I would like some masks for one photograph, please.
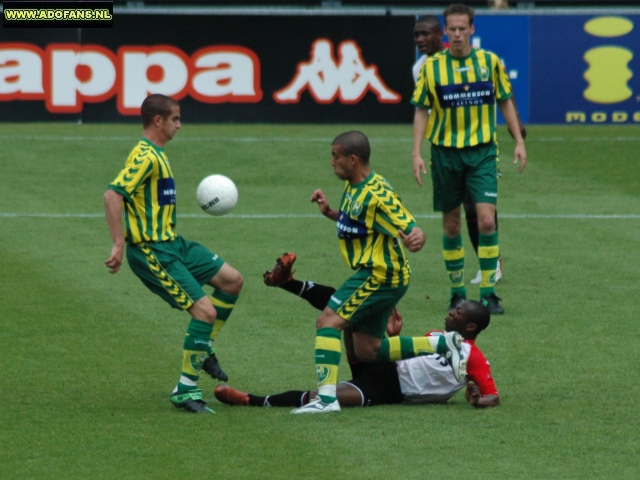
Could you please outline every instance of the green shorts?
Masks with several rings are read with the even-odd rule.
[[[221,268],[225,262],[220,257],[201,245],[195,242],[188,241],[179,236],[171,241],[134,244],[128,244],[126,250],[128,263],[131,269],[150,290],[161,297],[174,308],[187,311],[193,304],[206,295],[202,287],[209,282]]]
[[[350,324],[354,325],[378,338],[384,338],[389,317],[393,309],[408,290],[408,285],[395,287],[382,283],[374,278],[371,270],[360,269],[341,286],[331,297],[327,306]]]
[[[431,175],[433,183],[433,191],[434,211],[448,212],[460,206],[463,203],[467,190],[475,203],[485,203],[496,204],[498,191],[498,151],[496,142],[492,142],[460,149],[431,145]]]

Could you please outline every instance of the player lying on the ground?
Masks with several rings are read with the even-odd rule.
[[[408,403],[444,403],[466,385],[465,395],[468,402],[477,407],[499,406],[500,402],[488,361],[474,343],[477,335],[487,327],[490,321],[490,314],[483,305],[475,301],[467,301],[450,311],[445,320],[446,332],[457,331],[463,337],[462,354],[467,361],[467,380],[458,382],[446,361],[439,355],[422,356],[385,364],[359,362],[355,357],[350,329],[345,330],[344,340],[348,359],[352,374],[352,379],[337,385],[337,398],[342,407]],[[301,296],[311,303],[315,308],[322,309],[322,297],[329,298],[334,288],[294,279],[291,268],[297,257],[292,253],[286,253],[278,260],[275,268],[264,275],[265,284],[272,286],[278,286]],[[238,390],[226,385],[219,385],[215,391],[215,396],[221,402],[233,405],[299,407],[314,399],[317,392],[293,390],[273,395],[260,396]],[[403,322],[401,315],[396,309],[388,320],[387,332],[391,335],[399,335]],[[443,335],[442,331],[432,331],[427,335]]]

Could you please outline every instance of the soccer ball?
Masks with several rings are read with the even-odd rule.
[[[213,216],[220,216],[226,214],[231,211],[237,202],[238,196],[238,191],[236,186],[232,180],[223,175],[215,174],[207,177],[202,180],[197,188],[196,195],[197,201],[204,212]]]

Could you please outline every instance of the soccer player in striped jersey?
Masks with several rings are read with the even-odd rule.
[[[421,70],[411,102],[415,107],[412,161],[414,178],[422,186],[421,174],[427,174],[421,154],[422,143],[426,137],[431,143],[431,175],[433,183],[434,211],[442,211],[444,232],[443,239],[443,254],[450,284],[450,310],[467,299],[464,279],[464,251],[461,235],[461,207],[468,189],[476,205],[478,218],[479,240],[478,253],[481,271],[480,298],[492,314],[503,314],[504,310],[495,291],[496,273],[499,255],[498,235],[496,230],[495,211],[497,200],[498,153],[496,123],[496,101],[516,142],[514,163],[521,161],[519,172],[525,169],[527,158],[524,140],[520,131],[509,79],[497,56],[491,52],[471,47],[470,39],[474,31],[473,23],[474,13],[472,8],[456,3],[444,11],[445,30],[450,42],[450,48],[428,59]]]
[[[414,43],[421,55],[414,64],[412,68],[414,83],[417,83],[420,72],[427,59],[449,47],[448,43],[443,42],[443,31],[439,18],[433,15],[425,15],[418,18],[414,26]],[[478,253],[479,235],[477,213],[475,203],[469,191],[467,190],[463,204],[469,237],[476,253]],[[515,91],[512,97],[518,118],[518,124],[523,139],[526,139],[527,132],[525,127],[521,120],[516,104]],[[502,263],[502,257],[499,257],[496,272],[496,283],[503,277]],[[474,284],[480,284],[482,279],[481,272],[479,269],[477,276],[470,281]],[[496,231],[498,230],[498,214],[496,209],[495,215]]]
[[[467,301],[450,311],[445,320],[445,331],[457,331],[463,338],[462,355],[467,361],[467,378],[458,381],[444,359],[439,355],[427,355],[385,364],[361,363],[354,357],[349,330],[345,330],[345,345],[351,371],[352,379],[340,383],[337,388],[337,398],[342,407],[363,407],[387,404],[401,404],[444,403],[466,386],[465,397],[470,404],[478,408],[494,407],[501,404],[489,363],[483,353],[476,345],[476,338],[489,325],[490,315],[486,307],[475,301]],[[280,393],[263,396],[241,391],[227,385],[218,385],[215,390],[217,400],[227,404],[263,407],[302,407],[317,395],[316,391],[291,390]],[[399,333],[402,327],[402,316],[395,310],[390,317],[387,330]],[[427,336],[443,335],[443,331],[430,331]]]
[[[226,381],[228,377],[219,366],[213,347],[213,341],[231,313],[243,285],[243,278],[240,273],[202,245],[185,239],[176,233],[176,189],[173,174],[164,147],[181,127],[180,107],[176,101],[164,95],[154,94],[146,98],[141,107],[143,126],[142,137],[129,155],[124,168],[110,185],[104,196],[107,221],[113,244],[110,256],[105,262],[111,273],[117,273],[121,266],[125,250],[129,266],[149,290],[161,297],[173,308],[187,311],[192,317],[183,342],[182,373],[170,399],[175,406],[196,413],[214,413],[202,399],[201,391],[197,386],[201,370],[218,379]],[[215,289],[209,298],[202,288],[208,284]],[[124,213],[126,232],[125,237],[122,222]]]
[[[332,209],[323,191],[319,189],[312,194],[311,201],[317,203],[321,213],[335,222],[343,259],[356,272],[332,296],[316,322],[315,353],[318,395],[314,400],[292,412],[296,414],[333,412],[341,410],[335,394],[341,354],[341,332],[348,327],[352,328],[354,351],[361,361],[384,363],[416,356],[437,353],[446,357],[457,378],[462,378],[466,371],[466,361],[460,357],[460,336],[454,332],[438,338],[420,337],[404,337],[384,338],[388,317],[409,286],[410,270],[404,250],[398,239],[412,252],[420,251],[426,240],[424,233],[385,179],[371,170],[369,162],[370,146],[367,137],[362,132],[353,131],[340,134],[332,143],[332,167],[337,177],[346,182],[339,209]]]

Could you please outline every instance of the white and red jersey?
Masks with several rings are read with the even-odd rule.
[[[466,381],[457,382],[451,368],[442,356],[434,354],[414,358],[397,362],[397,369],[401,389],[406,403],[436,403],[445,402],[457,392],[466,386]],[[484,355],[476,346],[474,340],[463,340],[461,349],[463,358],[467,359],[467,377],[478,385],[482,396],[498,394],[492,375],[489,363]],[[431,331],[426,335],[443,335],[443,331]]]

